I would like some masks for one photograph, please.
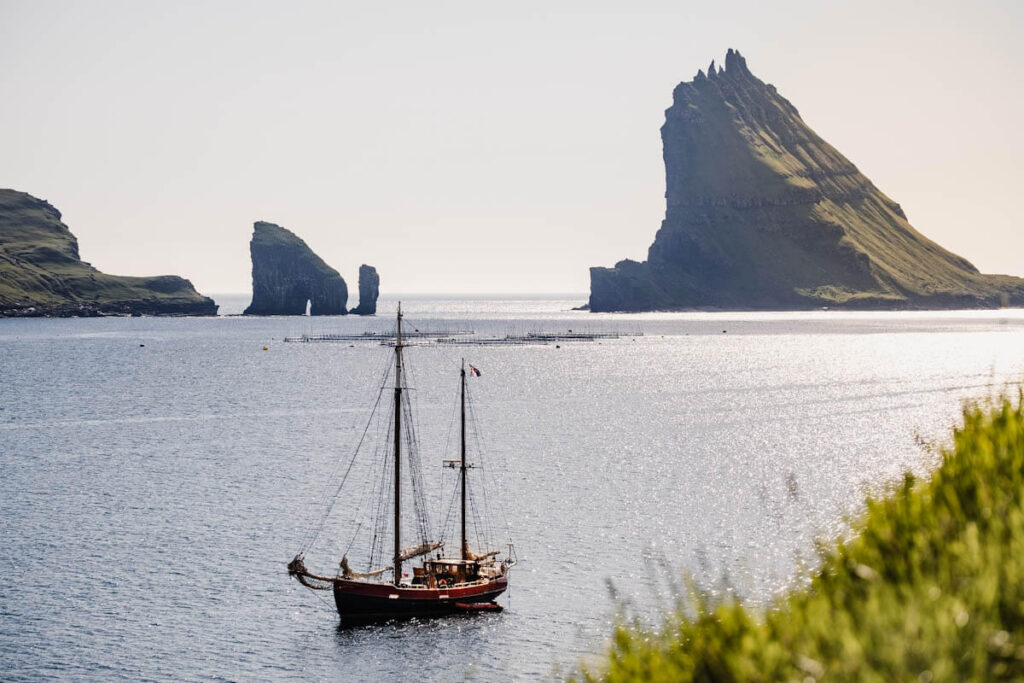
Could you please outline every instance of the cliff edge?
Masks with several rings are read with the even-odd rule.
[[[666,172],[666,214],[645,262],[621,261],[613,268],[591,267],[590,311],[634,311],[706,308],[731,309],[799,309],[827,307],[895,309],[995,307],[1001,305],[1024,305],[1024,279],[979,273],[972,264],[921,235],[909,222],[900,206],[884,194],[848,160],[804,123],[795,107],[772,87],[752,75],[739,51],[728,50],[724,69],[713,64],[676,88],[661,131]]]

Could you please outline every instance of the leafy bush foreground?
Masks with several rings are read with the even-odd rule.
[[[868,499],[866,512],[854,526],[854,536],[823,550],[822,562],[807,588],[783,595],[765,610],[752,610],[735,601],[714,605],[696,594],[688,606],[681,605],[657,633],[631,625],[619,626],[601,669],[583,672],[586,680],[717,681],[775,681],[842,680],[875,681],[1024,680],[1024,396],[964,409],[964,425],[955,431],[953,445],[942,452],[941,466],[926,479],[906,475],[902,484],[881,497]]]

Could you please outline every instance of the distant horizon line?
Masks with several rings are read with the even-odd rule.
[[[499,296],[536,297],[546,297],[589,298],[589,292],[537,291],[526,292],[506,291],[477,292],[473,293],[465,292],[449,292],[439,291],[437,292],[401,293],[393,294],[381,294],[378,299],[396,299],[400,297],[418,298],[429,297],[446,297],[479,298]],[[224,292],[211,292],[204,295],[213,298],[217,296],[252,296],[252,291],[232,292],[222,291]]]

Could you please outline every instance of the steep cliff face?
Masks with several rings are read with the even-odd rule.
[[[924,237],[911,226],[900,206],[876,188],[855,166],[805,124],[794,106],[751,73],[738,51],[728,50],[725,69],[709,66],[707,74],[700,70],[693,81],[677,85],[661,131],[666,171],[666,216],[644,263],[624,260],[612,268],[591,268],[591,311],[628,311],[696,308],[775,309],[820,307],[927,308],[984,307],[1024,302],[1024,279],[980,274],[972,264]]]
[[[307,246],[305,242],[290,231],[276,224],[259,221],[254,224],[254,231],[250,246],[253,271],[253,298],[249,307],[243,313],[247,315],[304,315],[309,302],[311,315],[345,315],[348,295],[347,285],[338,272],[329,266]]]
[[[351,313],[359,315],[375,315],[376,311],[376,304],[379,294],[379,276],[374,267],[363,264],[359,270],[359,303],[357,307],[351,310]]]
[[[106,275],[80,259],[77,240],[61,219],[61,213],[47,202],[16,190],[0,189],[0,316],[58,316],[62,317],[108,315],[216,315],[217,307],[213,300],[199,294],[188,280],[175,276],[134,277]]]

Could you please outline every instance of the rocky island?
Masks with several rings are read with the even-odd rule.
[[[216,315],[217,307],[213,300],[198,293],[187,279],[170,275],[147,277],[114,276],[103,273],[80,259],[77,240],[61,219],[61,213],[47,202],[26,193],[10,189],[0,189],[0,317],[62,317],[120,315]]]
[[[357,307],[352,309],[350,313],[358,315],[375,315],[376,311],[376,305],[379,294],[379,276],[375,268],[364,263],[359,270],[359,303]]]
[[[252,262],[253,298],[249,307],[244,310],[244,315],[305,315],[308,302],[310,315],[344,315],[348,313],[347,306],[348,290],[345,281],[336,270],[328,265],[308,247],[304,241],[289,230],[272,223],[259,221],[254,224],[254,232],[250,244]]]
[[[928,239],[912,227],[900,206],[884,194],[847,159],[803,122],[796,108],[773,87],[752,75],[739,51],[728,50],[724,69],[713,64],[676,88],[661,131],[666,172],[666,215],[644,262],[622,260],[612,268],[591,268],[590,311],[634,311],[695,309],[802,309],[824,307],[893,309],[995,307],[1002,305],[1024,305],[1024,278],[981,274],[971,263]]]

